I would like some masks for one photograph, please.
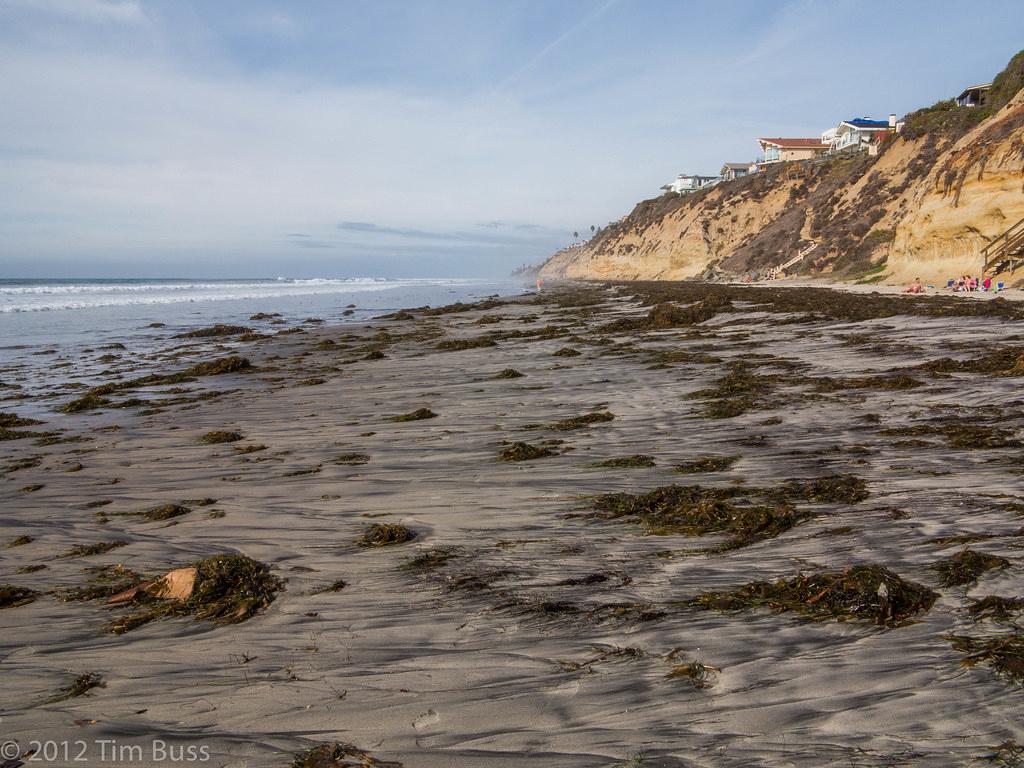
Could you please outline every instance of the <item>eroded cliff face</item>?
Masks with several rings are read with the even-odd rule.
[[[767,271],[815,244],[806,257],[788,270],[788,275],[826,275],[873,282],[903,282],[916,277],[935,283],[965,273],[982,273],[981,248],[1024,216],[1024,91],[972,129],[963,127],[972,114],[923,109],[907,131],[889,141],[877,156],[862,155],[772,166],[762,172],[689,195],[668,195],[642,202],[623,221],[610,225],[587,244],[558,253],[541,267],[541,276],[589,279],[676,280],[699,276],[736,276]],[[955,130],[940,121],[947,114],[959,121]],[[1011,282],[1024,276],[1019,273],[1001,276]]]
[[[918,272],[936,279],[967,273],[978,274],[982,268],[980,248],[1024,217],[1024,95],[1023,91],[1001,111],[958,141],[932,169],[926,178],[907,195],[905,210],[895,223],[895,237],[889,254],[887,278],[902,281],[916,277]]]

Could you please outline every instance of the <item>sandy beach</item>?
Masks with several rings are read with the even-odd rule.
[[[241,331],[186,340],[161,365],[166,377],[130,383],[139,373],[113,363],[94,391],[19,391],[16,372],[0,371],[4,438],[0,443],[0,583],[18,589],[0,611],[1,740],[72,745],[92,762],[107,762],[119,747],[139,747],[122,764],[167,765],[154,741],[182,750],[182,763],[237,767],[367,765],[419,768],[649,766],[667,767],[1017,765],[1024,755],[1022,634],[1024,479],[1021,452],[1024,303],[956,297],[909,297],[802,287],[638,283],[559,286],[535,296],[400,313],[362,325],[297,324],[272,337],[257,320]],[[171,601],[157,597],[105,605],[113,591],[222,554],[243,555],[266,566],[267,594],[248,600],[242,613],[204,619],[174,611],[114,634],[117,621]],[[96,555],[75,547],[117,543]]]

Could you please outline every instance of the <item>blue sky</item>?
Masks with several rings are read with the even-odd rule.
[[[716,173],[722,162],[754,159],[758,135],[816,135],[845,117],[900,115],[991,77],[1023,45],[1024,5],[1017,2],[772,2],[655,0],[465,0],[342,2],[239,0],[0,0],[0,276],[491,276],[542,258],[583,231],[621,216],[680,172]]]

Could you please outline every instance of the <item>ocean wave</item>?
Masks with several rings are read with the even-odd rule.
[[[473,281],[430,279],[340,278],[278,278],[274,280],[223,281],[217,282],[188,281],[174,282],[165,281],[139,282],[130,281],[92,282],[12,283],[0,284],[0,313],[88,309],[98,307],[240,300],[312,295],[356,293],[406,287],[437,285],[460,285]]]

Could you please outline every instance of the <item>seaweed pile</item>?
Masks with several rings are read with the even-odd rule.
[[[732,302],[729,297],[720,293],[695,297],[693,303],[683,307],[669,301],[662,301],[654,305],[643,318],[626,318],[614,321],[603,326],[600,330],[607,333],[662,330],[695,325],[706,321],[718,314],[732,309]]]
[[[114,403],[105,396],[115,393],[143,387],[177,384],[194,380],[195,378],[250,371],[254,368],[248,359],[235,355],[195,364],[181,371],[169,374],[153,374],[121,382],[112,382],[91,388],[86,393],[62,406],[60,410],[65,413],[77,413],[104,407],[113,407]]]
[[[962,663],[966,666],[972,666],[979,663],[984,663],[992,667],[996,672],[1005,676],[1018,683],[1024,683],[1024,633],[1018,631],[1013,633],[982,638],[974,638],[966,636],[951,636],[950,639],[955,650],[965,654]]]
[[[814,515],[809,509],[797,509],[793,504],[800,502],[831,504],[838,503],[853,504],[867,497],[866,483],[853,475],[836,475],[811,480],[795,480],[770,488],[709,487],[693,485],[675,485],[663,486],[642,494],[614,493],[597,496],[593,501],[594,516],[603,519],[623,519],[640,523],[650,535],[669,535],[702,536],[714,533],[724,533],[729,537],[723,548],[727,549],[745,546],[761,540],[775,537]]]
[[[333,742],[319,745],[296,755],[291,764],[291,768],[402,768],[402,763],[390,761],[383,761],[376,759],[357,747],[350,744]]]
[[[161,594],[166,592],[166,582],[157,581],[151,589],[135,588],[123,603],[143,609],[120,617],[107,624],[107,630],[115,634],[122,634],[155,620],[164,618],[190,616],[197,620],[205,620],[226,624],[244,621],[271,604],[277,593],[284,588],[283,580],[270,572],[267,566],[244,555],[214,555],[192,565],[195,570],[194,585],[189,595],[183,599],[162,598]]]
[[[718,419],[733,418],[754,409],[763,407],[769,395],[773,393],[778,382],[778,376],[757,373],[752,365],[745,361],[736,361],[729,364],[727,373],[715,381],[712,387],[698,391],[693,394],[694,399],[704,400],[701,413],[705,418]]]
[[[375,523],[369,527],[365,533],[357,540],[357,544],[362,547],[380,547],[404,544],[416,538],[416,533],[402,524],[382,523]]]
[[[864,565],[837,571],[798,576],[787,580],[753,582],[731,591],[704,593],[686,603],[694,607],[727,611],[746,610],[763,607],[779,612],[791,611],[816,620],[859,620],[887,626],[896,626],[917,614],[931,609],[939,594],[922,585],[905,580],[882,566]]]
[[[933,566],[939,575],[942,585],[947,587],[973,584],[981,575],[990,570],[1000,569],[1008,567],[1010,563],[1006,558],[976,551],[967,548],[946,559],[940,561]]]
[[[557,453],[549,448],[544,446],[538,446],[523,442],[514,442],[500,449],[498,457],[499,461],[527,461],[557,455]]]

